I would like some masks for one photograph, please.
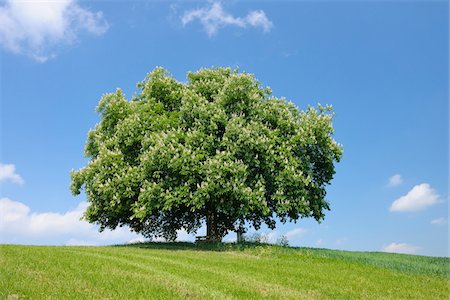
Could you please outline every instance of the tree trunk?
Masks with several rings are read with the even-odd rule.
[[[239,229],[236,231],[237,235],[237,243],[239,243],[243,242],[243,233],[241,229]]]
[[[213,208],[209,207],[207,210],[206,215],[207,235],[208,239],[213,242],[220,242],[221,240],[218,233],[217,226],[217,216],[215,211]]]

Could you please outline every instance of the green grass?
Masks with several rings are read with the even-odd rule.
[[[449,259],[408,255],[381,253],[353,252],[306,248],[293,248],[255,244],[204,244],[196,245],[189,243],[147,243],[143,244],[101,247],[28,246],[10,245],[0,245],[0,299],[11,299],[169,299],[173,298],[208,299],[259,298],[288,299],[449,299]]]

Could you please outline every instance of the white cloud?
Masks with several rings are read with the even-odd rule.
[[[447,219],[446,219],[442,217],[441,218],[435,219],[431,221],[431,224],[436,225],[443,225],[447,224]]]
[[[98,226],[91,224],[84,220],[80,220],[88,204],[82,201],[75,209],[63,213],[47,212],[38,213],[32,212],[28,206],[20,202],[11,200],[7,198],[0,198],[0,243],[36,244],[68,245],[72,246],[118,244],[142,242],[149,241],[141,235],[133,232],[126,227],[120,227],[113,231],[107,229],[102,232],[98,232]],[[188,241],[192,242],[196,239],[194,234],[189,234],[184,230],[177,230],[177,241]],[[197,235],[206,235],[206,227],[203,226],[198,231]],[[163,237],[154,240],[157,241],[164,241]]]
[[[0,229],[2,228],[2,224],[7,223],[11,223],[20,220],[23,216],[28,215],[29,211],[30,211],[29,207],[19,202],[16,202],[11,200],[7,198],[1,198],[0,201],[0,218],[1,216],[0,225]]]
[[[14,164],[1,164],[0,162],[0,182],[4,181],[8,181],[8,180],[14,183],[21,184],[25,183],[22,177],[16,173],[15,169],[16,169]]]
[[[307,229],[301,228],[296,228],[286,232],[285,236],[287,237],[288,241],[289,240],[295,239],[303,236],[307,233]]]
[[[384,247],[383,247],[382,251],[385,252],[397,253],[410,254],[415,254],[421,248],[416,246],[404,243],[396,243],[394,242],[390,244]]]
[[[224,237],[223,241],[226,243],[233,243],[237,242],[237,237],[235,232],[232,232],[228,234]]]
[[[321,239],[319,239],[315,242],[316,246],[323,246],[325,242]]]
[[[176,241],[178,241],[193,242],[195,239],[195,235],[193,234],[189,234],[183,229],[177,231],[177,237]],[[196,235],[201,236],[205,236],[206,234],[206,226],[203,226],[198,230]]]
[[[429,206],[439,203],[439,196],[434,189],[432,189],[430,185],[426,183],[422,183],[422,184],[414,186],[407,194],[399,198],[393,202],[390,208],[390,211],[406,212],[413,211],[418,211],[424,209]]]
[[[403,182],[403,180],[400,174],[395,174],[389,178],[388,185],[389,187],[393,187],[401,185]]]
[[[277,230],[272,230],[266,231],[260,230],[256,231],[254,227],[249,227],[245,233],[244,236],[246,241],[259,241],[263,243],[269,243],[273,244],[277,243],[277,241],[279,237]],[[236,242],[237,238],[237,236],[236,232],[229,232],[224,238],[224,242]]]
[[[71,238],[64,244],[67,246],[95,246],[96,244],[92,242]]]
[[[276,243],[278,239],[278,235],[276,230],[273,230],[268,233],[262,233],[262,235],[267,242],[271,244],[275,244]]]
[[[264,11],[260,10],[256,11],[250,11],[245,18],[235,17],[224,10],[219,2],[214,2],[208,7],[207,7],[186,11],[181,18],[182,23],[185,25],[197,19],[203,26],[209,36],[211,37],[217,34],[218,30],[226,26],[234,26],[244,28],[250,27],[261,28],[265,32],[269,32],[273,26],[273,24],[267,17]]]
[[[274,24],[270,21],[262,10],[258,10],[260,11],[253,11],[249,12],[245,19],[248,24],[254,27],[260,27],[262,28],[264,32],[269,32],[273,25]]]
[[[109,26],[103,16],[102,12],[93,12],[78,5],[75,0],[7,0],[4,4],[0,6],[0,45],[10,52],[17,54],[22,54],[30,57],[39,62],[44,62],[51,58],[55,57],[58,49],[62,46],[74,43],[77,39],[80,33],[84,31],[96,35],[100,35],[106,32]]]
[[[97,226],[80,219],[87,206],[87,202],[82,202],[74,209],[64,213],[46,212],[41,213],[31,212],[30,208],[23,203],[11,200],[7,198],[0,198],[0,243],[37,244],[70,245],[99,245],[125,243],[133,239],[142,237],[125,227],[119,228],[113,231],[107,230],[100,233]]]
[[[129,244],[138,243],[142,243],[148,241],[148,239],[146,239],[143,237],[139,237],[132,239],[127,242]]]

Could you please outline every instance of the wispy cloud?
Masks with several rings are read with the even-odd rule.
[[[336,239],[335,243],[337,244],[335,245],[341,245],[347,242],[348,239],[345,237],[340,238]]]
[[[417,211],[422,210],[432,205],[439,203],[439,196],[433,188],[427,183],[422,183],[422,184],[414,186],[407,194],[395,200],[390,207],[390,211],[395,212],[406,212]]]
[[[209,6],[197,9],[186,11],[181,18],[182,24],[185,25],[194,21],[197,20],[202,24],[209,37],[216,35],[219,29],[228,26],[234,26],[242,28],[253,27],[260,28],[265,32],[269,32],[273,26],[273,23],[269,20],[264,11],[258,10],[250,11],[244,18],[236,17],[225,11],[219,2],[212,2]]]
[[[396,174],[392,176],[391,176],[388,181],[388,187],[395,187],[401,185],[403,182],[403,180],[400,174]]]
[[[24,180],[23,179],[20,175],[16,173],[16,168],[14,164],[4,164],[0,163],[0,182],[6,181],[10,181],[17,184],[24,184]]]
[[[13,53],[25,55],[30,57],[39,62],[45,62],[50,58],[55,57],[60,47],[66,45],[74,43],[77,39],[80,32],[84,31],[96,35],[100,35],[106,32],[109,26],[103,16],[102,12],[93,12],[78,5],[75,0],[43,0],[39,1],[27,0],[7,0],[4,4],[0,6],[0,45],[7,50]]]
[[[394,242],[384,247],[383,246],[382,251],[387,252],[396,253],[411,254],[415,254],[420,248],[420,247],[404,243],[396,243]]]
[[[293,240],[299,238],[303,236],[307,233],[308,230],[304,228],[297,228],[290,230],[286,232],[285,236],[286,236],[288,240]]]
[[[443,225],[447,224],[448,220],[442,217],[441,218],[435,219],[434,218],[431,222],[432,225]]]

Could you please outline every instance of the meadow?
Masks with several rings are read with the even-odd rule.
[[[449,258],[444,258],[373,252],[355,252],[307,248],[295,248],[253,243],[235,244],[150,243],[109,246],[42,246],[0,245],[0,299],[221,299],[256,299],[260,298],[279,299],[449,299]]]

